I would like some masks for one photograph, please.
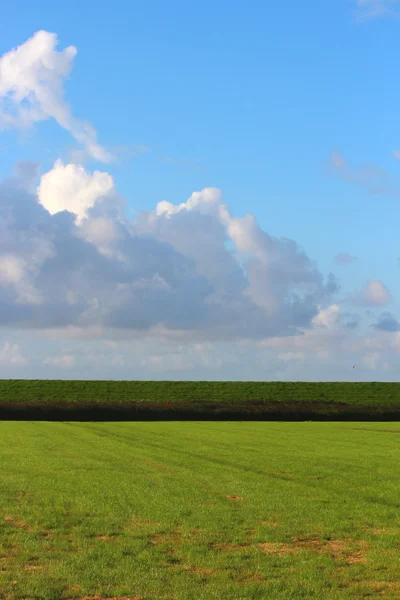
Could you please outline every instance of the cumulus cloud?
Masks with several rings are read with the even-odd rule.
[[[166,335],[185,335],[204,339],[258,338],[268,334],[286,335],[310,324],[320,305],[328,302],[339,288],[332,275],[324,278],[314,263],[293,240],[275,238],[260,228],[254,216],[233,217],[223,202],[220,189],[209,188],[193,193],[185,203],[160,202],[154,210],[140,211],[132,222],[125,217],[122,199],[117,194],[113,180],[107,173],[89,173],[80,165],[66,165],[58,161],[52,170],[42,176],[36,194],[30,190],[30,169],[17,169],[14,176],[0,184],[0,324],[20,327],[55,328],[107,328],[143,331],[162,327]]]
[[[360,20],[364,20],[387,16],[395,16],[399,15],[398,7],[399,5],[399,0],[355,0],[355,11],[356,17]]]
[[[112,161],[113,156],[98,144],[95,130],[90,123],[76,118],[64,97],[63,85],[72,68],[77,51],[74,46],[70,46],[61,51],[57,51],[58,40],[56,34],[45,31],[39,31],[21,45],[0,57],[0,130],[10,128],[26,129],[38,122],[53,118],[64,129],[68,131],[93,159],[104,162]]]
[[[316,264],[294,240],[275,237],[261,228],[254,215],[232,216],[220,189],[209,187],[192,193],[185,202],[160,201],[153,210],[138,211],[134,219],[126,217],[124,203],[110,174],[100,171],[89,172],[80,163],[87,154],[103,162],[112,158],[97,142],[92,126],[76,119],[64,98],[63,83],[71,69],[76,50],[72,47],[57,52],[57,36],[41,31],[19,47],[0,58],[0,128],[25,128],[52,117],[83,146],[69,165],[57,160],[51,170],[39,176],[39,164],[30,161],[18,164],[13,175],[0,183],[0,326],[15,333],[17,342],[7,341],[0,349],[0,366],[24,366],[28,362],[21,354],[18,335],[44,338],[50,347],[35,343],[35,355],[28,360],[34,373],[71,369],[87,378],[88,370],[98,368],[103,374],[126,373],[163,375],[177,373],[212,372],[216,378],[230,378],[233,365],[236,378],[281,375],[303,380],[318,363],[318,373],[336,357],[353,360],[356,355],[365,369],[374,370],[387,366],[387,353],[400,353],[399,322],[389,313],[382,313],[374,325],[374,336],[359,336],[358,315],[345,313],[335,299],[340,286],[333,275],[323,276]],[[345,180],[355,182],[378,194],[392,191],[389,175],[375,167],[352,168],[339,153],[332,153],[330,169]],[[391,298],[383,282],[372,280],[351,298],[356,305],[383,306]],[[356,259],[343,252],[336,257],[335,264],[347,264]],[[68,347],[60,346],[60,339],[68,340]],[[138,146],[137,155],[149,150]]]
[[[57,160],[52,170],[44,174],[41,178],[37,193],[39,202],[52,215],[66,210],[77,216],[78,224],[82,221],[87,214],[88,210],[94,206],[97,201],[116,196],[113,178],[108,173],[96,171],[92,174],[87,173],[83,166],[72,164],[64,165],[61,160]]]
[[[337,254],[334,259],[334,262],[338,265],[347,265],[352,263],[356,261],[358,259],[357,258],[349,253],[344,252]]]
[[[384,305],[388,303],[390,299],[390,294],[388,289],[381,281],[377,280],[369,280],[366,284],[363,289],[353,295],[352,300],[353,304],[361,306],[375,306]]]

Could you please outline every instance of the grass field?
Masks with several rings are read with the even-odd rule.
[[[84,423],[0,422],[0,597],[9,600],[58,600],[70,598],[124,598],[148,600],[335,599],[400,598],[399,505],[400,445],[400,423],[318,423],[238,422]]]

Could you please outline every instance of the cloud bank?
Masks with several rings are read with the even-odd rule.
[[[160,202],[153,211],[140,211],[134,220],[126,219],[123,202],[110,175],[99,171],[90,174],[81,166],[56,161],[52,170],[41,175],[36,191],[31,191],[36,167],[26,163],[19,166],[14,175],[0,184],[0,325],[20,328],[95,327],[143,331],[162,326],[166,332],[180,331],[200,339],[260,338],[266,335],[287,335],[309,325],[321,306],[327,304],[339,289],[333,275],[324,278],[315,264],[293,240],[276,238],[261,229],[253,215],[233,217],[223,202],[220,189],[209,188],[193,193],[187,201],[179,204]]]

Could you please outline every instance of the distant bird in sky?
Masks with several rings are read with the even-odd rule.
[[[355,367],[355,365],[353,365],[353,370]]]

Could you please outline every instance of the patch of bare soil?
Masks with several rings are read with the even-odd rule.
[[[21,520],[15,520],[12,516],[8,515],[4,515],[4,521],[17,528],[23,529],[27,531],[33,530],[32,529],[28,524]]]
[[[349,564],[359,564],[366,563],[366,558],[364,554],[367,547],[366,542],[360,541],[350,544],[351,540],[326,540],[322,541],[318,539],[299,538],[290,543],[265,542],[258,544],[262,551],[268,554],[275,554],[281,556],[298,553],[302,550],[327,553],[333,558],[338,560],[343,559]],[[355,544],[356,549],[352,548]]]
[[[155,522],[148,519],[141,519],[140,517],[136,517],[129,521],[128,526],[140,528],[141,527],[159,526],[160,524],[159,522]]]
[[[231,501],[239,501],[244,499],[243,497],[239,496],[228,496],[230,495],[226,496],[227,499]]]
[[[190,530],[189,531],[189,535],[198,535],[203,533],[203,530],[199,529],[192,529]]]
[[[180,529],[172,532],[160,534],[157,534],[150,536],[150,540],[153,545],[161,545],[165,546],[164,552],[169,558],[169,562],[177,562],[174,559],[176,555],[177,550],[182,544],[183,539],[183,535]]]
[[[358,585],[368,587],[376,592],[380,595],[385,595],[387,592],[400,591],[400,581],[396,582],[378,581],[361,581],[356,583]]]
[[[182,531],[173,531],[175,532],[155,534],[151,536],[150,540],[153,545],[159,545],[180,546],[182,542]]]
[[[138,596],[131,596],[113,597],[93,596],[84,596],[86,597],[82,597],[75,599],[78,600],[143,600]]]
[[[286,543],[268,542],[263,542],[258,544],[262,551],[267,554],[273,554],[281,556],[286,556],[284,555],[296,553],[296,548],[291,545]]]
[[[115,541],[119,538],[118,537],[117,535],[108,536],[110,535],[96,535],[95,538],[96,539],[100,541],[114,542]]]
[[[261,573],[255,572],[248,572],[240,575],[239,577],[235,578],[235,582],[236,581],[243,584],[249,583],[250,585],[251,583],[264,582],[267,580]]]
[[[212,548],[219,551],[246,551],[250,549],[252,545],[248,544],[241,544],[229,543],[228,542],[224,543],[212,544]]]
[[[43,570],[43,566],[35,564],[29,564],[24,566],[24,571],[30,572],[31,571],[38,571]]]
[[[381,535],[399,535],[400,533],[400,528],[365,528],[365,531],[374,535],[380,536]]]

